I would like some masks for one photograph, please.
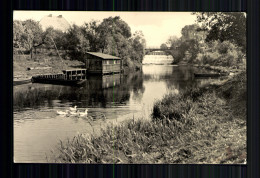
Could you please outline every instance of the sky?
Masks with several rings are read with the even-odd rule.
[[[138,30],[142,31],[146,40],[147,47],[159,47],[161,44],[167,42],[168,37],[174,35],[180,38],[181,34],[181,29],[186,25],[190,25],[195,23],[196,16],[191,14],[191,12],[128,12],[98,11],[100,12],[94,11],[14,11],[13,16],[13,20],[22,20],[31,19],[39,21],[45,16],[51,14],[54,16],[62,15],[70,24],[82,25],[86,22],[93,20],[97,20],[101,21],[105,18],[117,16],[119,16],[130,26],[132,34]]]

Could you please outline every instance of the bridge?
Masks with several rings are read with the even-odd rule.
[[[162,51],[166,53],[167,54],[171,54],[170,51],[175,49],[177,49],[173,47],[163,48],[163,49],[156,47],[151,47],[149,48],[145,48],[145,54],[147,55],[149,53],[156,51]],[[155,53],[154,55],[156,55]]]

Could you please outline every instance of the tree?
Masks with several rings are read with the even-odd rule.
[[[177,47],[179,42],[179,38],[176,36],[170,36],[167,41],[166,44],[173,48],[176,48]]]
[[[200,27],[196,24],[191,24],[193,25],[187,25],[182,28],[181,32],[182,36],[181,39],[184,41],[188,40],[197,39],[197,29]]]
[[[72,60],[84,60],[84,56],[86,53],[90,48],[89,42],[88,39],[85,38],[85,31],[84,27],[81,27],[74,24],[68,31],[65,35],[65,41],[63,45],[63,48],[68,51],[67,52]]]
[[[145,54],[146,41],[145,39],[142,31],[136,31],[133,35],[132,40],[131,38],[132,45],[134,52],[133,54],[132,52],[132,55],[133,59],[139,62],[140,63],[141,63],[143,58]]]
[[[84,29],[84,35],[86,39],[88,39],[90,47],[90,51],[99,51],[99,50],[101,46],[101,32],[103,32],[99,30],[99,21],[92,20],[91,22],[87,23],[85,23],[83,27]]]
[[[167,45],[164,43],[162,45],[161,43],[160,49],[168,49]]]
[[[199,51],[199,44],[204,41],[205,37],[205,33],[198,30],[200,28],[199,25],[195,24],[191,24],[193,25],[187,25],[182,28],[181,32],[182,36],[179,38],[178,38],[175,36],[170,36],[167,42],[172,48],[173,49],[168,52],[173,56],[174,60],[174,62],[177,63],[181,62],[182,60],[186,60],[186,62],[191,63],[193,63],[196,58],[197,54]]]
[[[97,31],[99,35],[100,43],[100,48],[103,53],[106,47],[107,48],[108,43],[109,39],[115,35],[116,34],[120,34],[125,38],[127,39],[131,37],[131,30],[127,23],[122,20],[121,20],[119,16],[115,16],[117,17],[111,17],[104,19],[100,25],[98,27]]]
[[[14,21],[13,24],[13,47],[15,48],[19,48],[21,50],[20,48],[23,47],[22,44],[21,37],[25,30],[23,25],[21,21]]]
[[[46,29],[43,33],[43,35],[45,39],[45,43],[44,45],[48,47],[52,47],[53,48],[54,46],[54,42],[56,46],[59,49],[63,49],[64,47],[64,43],[66,43],[65,38],[65,33],[60,30],[57,30],[52,27],[50,27]]]
[[[44,44],[45,42],[45,37],[43,36],[43,32],[41,27],[38,22],[35,21],[30,19],[31,20],[22,21],[23,29],[23,31],[21,31],[20,42],[22,46],[26,49],[30,51],[31,57],[32,60],[32,53],[33,49],[35,49],[40,46]]]
[[[206,41],[210,41],[219,40],[222,42],[225,41],[229,41],[236,44],[240,47],[241,47],[243,52],[247,51],[246,50],[246,17],[244,13],[238,12],[210,12],[204,13],[198,12],[200,13],[194,13],[197,17],[197,23],[201,25],[201,29],[205,31],[209,31],[207,36]]]

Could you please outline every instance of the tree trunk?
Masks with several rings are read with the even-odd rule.
[[[33,48],[31,48],[30,51],[31,56],[31,60],[32,60],[33,54]]]
[[[37,48],[35,46],[34,50],[35,56],[34,61],[36,61],[37,52]]]

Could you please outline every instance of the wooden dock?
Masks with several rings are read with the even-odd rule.
[[[52,84],[69,85],[81,85],[86,79],[87,70],[85,69],[73,69],[69,70],[63,70],[63,73],[55,74],[49,74],[33,76],[32,78],[32,82],[35,83],[47,83]]]
[[[87,69],[72,69],[68,70],[64,70],[62,71],[65,76],[66,79],[68,80],[83,79],[84,79],[87,74]]]

